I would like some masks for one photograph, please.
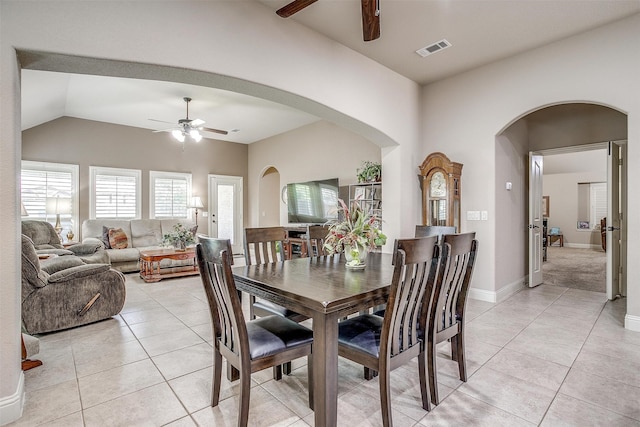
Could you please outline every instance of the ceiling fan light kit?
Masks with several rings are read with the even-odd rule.
[[[364,41],[370,41],[378,39],[380,36],[380,5],[379,0],[361,0],[363,36]],[[316,2],[318,0],[294,0],[276,11],[276,14],[284,18],[287,18]]]
[[[203,137],[200,131],[211,132],[226,135],[229,133],[224,130],[202,127],[205,121],[200,119],[189,119],[189,103],[193,100],[189,97],[184,97],[183,99],[186,104],[186,118],[178,120],[177,128],[161,130],[153,132],[159,132],[170,131],[172,136],[178,141],[184,144],[187,136],[196,142],[200,142]],[[151,119],[149,120],[164,122],[159,120]]]

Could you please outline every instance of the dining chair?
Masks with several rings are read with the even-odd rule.
[[[423,309],[423,301],[431,288],[436,275],[438,253],[437,237],[405,239],[396,241],[394,257],[394,271],[387,306],[384,317],[368,314],[362,314],[338,323],[338,349],[339,355],[379,373],[379,383],[383,425],[392,426],[390,382],[390,372],[418,356],[419,376],[423,408],[427,411],[431,408],[427,383],[424,349],[425,345],[421,337],[419,325],[426,325],[427,313]]]
[[[245,228],[244,233],[244,252],[246,265],[257,265],[278,262],[282,262],[288,259],[284,249],[287,236],[286,230],[280,226],[273,227]],[[300,314],[267,300],[257,298],[253,295],[249,295],[249,318],[252,320],[258,317],[263,317],[276,314],[296,322],[301,322],[308,319],[308,317]],[[278,380],[281,379],[282,371],[287,375],[291,373],[291,363],[286,363],[282,368],[278,367],[274,367],[274,379]]]
[[[324,225],[309,225],[306,232],[307,238],[307,249],[310,256],[325,256],[326,254],[324,247],[324,242],[329,232],[329,227]]]
[[[465,325],[465,306],[470,283],[477,254],[478,243],[475,237],[475,232],[468,233],[444,235],[441,246],[442,250],[440,257],[437,277],[434,283],[428,310],[426,346],[427,367],[429,374],[429,386],[432,403],[439,404],[439,399],[437,382],[436,349],[437,344],[450,339],[451,345],[452,360],[457,361],[460,380],[467,382],[464,339]]]
[[[270,367],[274,367],[307,355],[308,363],[309,405],[313,410],[313,395],[312,352],[313,334],[311,330],[295,322],[278,315],[267,316],[245,322],[240,299],[238,295],[231,269],[231,249],[229,240],[202,237],[196,247],[197,257],[200,274],[209,305],[214,339],[213,348],[213,372],[211,406],[216,407],[219,402],[222,368],[222,356],[231,365],[239,371],[240,387],[240,401],[238,409],[238,426],[247,426],[248,420],[251,383],[251,374]]]

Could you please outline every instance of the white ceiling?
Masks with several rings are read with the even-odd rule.
[[[363,42],[359,0],[320,0],[290,18],[283,19],[282,25],[304,25],[344,45],[421,84],[425,84],[478,67],[491,62],[538,47],[640,12],[640,0],[381,0],[381,38],[370,42]],[[186,115],[184,96],[193,97],[188,116],[205,120],[207,127],[231,131],[228,136],[205,133],[205,137],[242,143],[251,143],[317,121],[318,117],[268,101],[227,91],[175,83],[23,70],[22,126],[23,130],[63,116],[67,116],[156,130],[172,127],[148,120],[155,119],[175,123]],[[446,38],[453,46],[423,59],[414,51]],[[266,7],[275,11],[289,0],[256,0],[256,7]]]

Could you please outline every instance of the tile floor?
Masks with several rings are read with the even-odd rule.
[[[396,426],[472,425],[498,426],[543,425],[576,425],[640,426],[640,334],[623,329],[624,300],[608,302],[603,294],[545,285],[533,289],[525,289],[498,305],[470,299],[467,310],[467,349],[469,380],[466,384],[458,380],[456,364],[447,358],[445,343],[440,347],[438,379],[442,402],[429,413],[421,409],[416,362],[392,372],[393,417]],[[85,426],[235,426],[238,386],[224,380],[219,407],[210,408],[212,337],[207,304],[198,276],[146,284],[134,273],[127,277],[127,302],[121,314],[110,320],[41,337],[39,357],[45,365],[26,372],[26,401],[23,418],[10,425]],[[250,426],[313,426],[313,414],[307,405],[306,358],[294,362],[294,372],[279,382],[272,381],[270,369],[253,375],[249,422]],[[377,380],[363,381],[361,367],[339,359],[339,426],[381,426]]]

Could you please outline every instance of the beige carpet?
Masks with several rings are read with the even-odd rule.
[[[563,247],[549,247],[547,254],[547,261],[543,263],[543,283],[550,285],[554,285],[596,292],[606,292],[606,254],[603,250],[582,249]]]

